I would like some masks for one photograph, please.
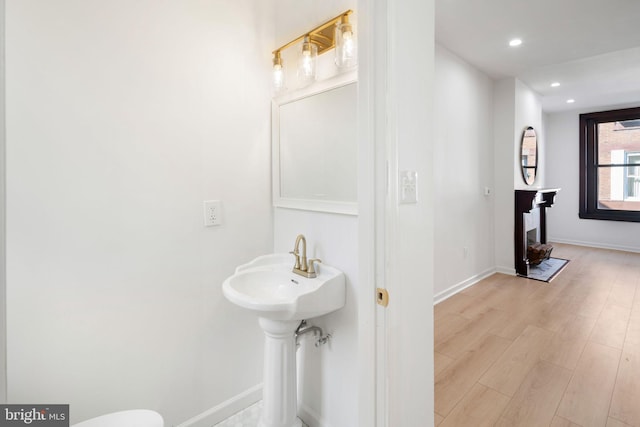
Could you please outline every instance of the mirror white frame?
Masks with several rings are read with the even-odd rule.
[[[348,197],[332,197],[328,195],[307,190],[303,195],[300,190],[290,191],[282,188],[293,188],[290,182],[286,182],[286,178],[297,168],[298,176],[308,172],[307,178],[314,174],[313,168],[314,155],[325,149],[333,150],[329,147],[296,148],[299,154],[305,152],[304,158],[298,158],[293,162],[289,162],[291,155],[282,152],[288,142],[284,140],[288,134],[292,133],[282,129],[284,115],[295,109],[285,108],[294,106],[302,111],[309,108],[309,102],[316,96],[326,94],[330,91],[350,85],[357,89],[357,74],[355,70],[335,76],[330,79],[317,82],[302,89],[287,93],[272,100],[272,174],[273,206],[279,207],[353,215],[357,215],[357,120],[346,121],[342,124],[353,122],[353,128],[346,133],[353,135],[334,142],[342,144],[346,142],[350,143],[347,155],[337,157],[343,164],[342,168],[338,167],[328,170],[324,170],[310,186],[325,186],[324,180],[329,177],[335,177],[338,182],[348,182],[348,186],[354,190],[353,201]],[[320,121],[320,124],[314,123],[316,128],[327,129],[328,124],[324,123],[320,114],[306,114],[309,120]],[[348,113],[357,117],[357,97],[353,97],[353,109]],[[354,173],[350,176],[339,176],[336,171],[349,169]],[[309,166],[309,172],[300,167],[301,163]],[[324,138],[335,139],[335,134]],[[326,117],[324,121],[332,120]],[[309,144],[309,140],[304,143]]]

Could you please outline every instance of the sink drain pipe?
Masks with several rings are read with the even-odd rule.
[[[307,324],[306,320],[302,320],[295,332],[296,346],[296,350],[300,345],[300,337],[306,334],[313,333],[314,337],[316,338],[315,347],[318,347],[322,345],[327,343],[331,337],[330,333],[325,335],[324,334],[321,328],[317,326]]]

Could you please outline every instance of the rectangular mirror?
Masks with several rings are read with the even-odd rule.
[[[274,99],[272,106],[273,192],[274,206],[357,215],[357,85],[354,72],[339,76],[324,82],[319,82],[305,89]]]

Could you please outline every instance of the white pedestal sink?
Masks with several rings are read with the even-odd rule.
[[[300,427],[302,423],[297,416],[297,401],[295,331],[303,319],[308,319],[326,314],[343,307],[345,303],[345,281],[344,274],[335,268],[322,264],[318,268],[317,278],[307,278],[292,272],[293,258],[290,254],[274,254],[258,257],[249,263],[237,267],[235,274],[223,282],[223,293],[229,301],[256,314],[265,336],[265,348],[263,394],[263,411],[258,427]]]

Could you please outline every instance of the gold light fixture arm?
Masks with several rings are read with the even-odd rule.
[[[278,56],[280,52],[303,40],[307,36],[309,37],[310,41],[317,45],[318,49],[318,54],[320,54],[335,47],[335,37],[334,28],[335,24],[341,21],[343,17],[347,17],[354,12],[352,10],[348,10],[329,20],[304,34],[276,49],[272,53]]]

